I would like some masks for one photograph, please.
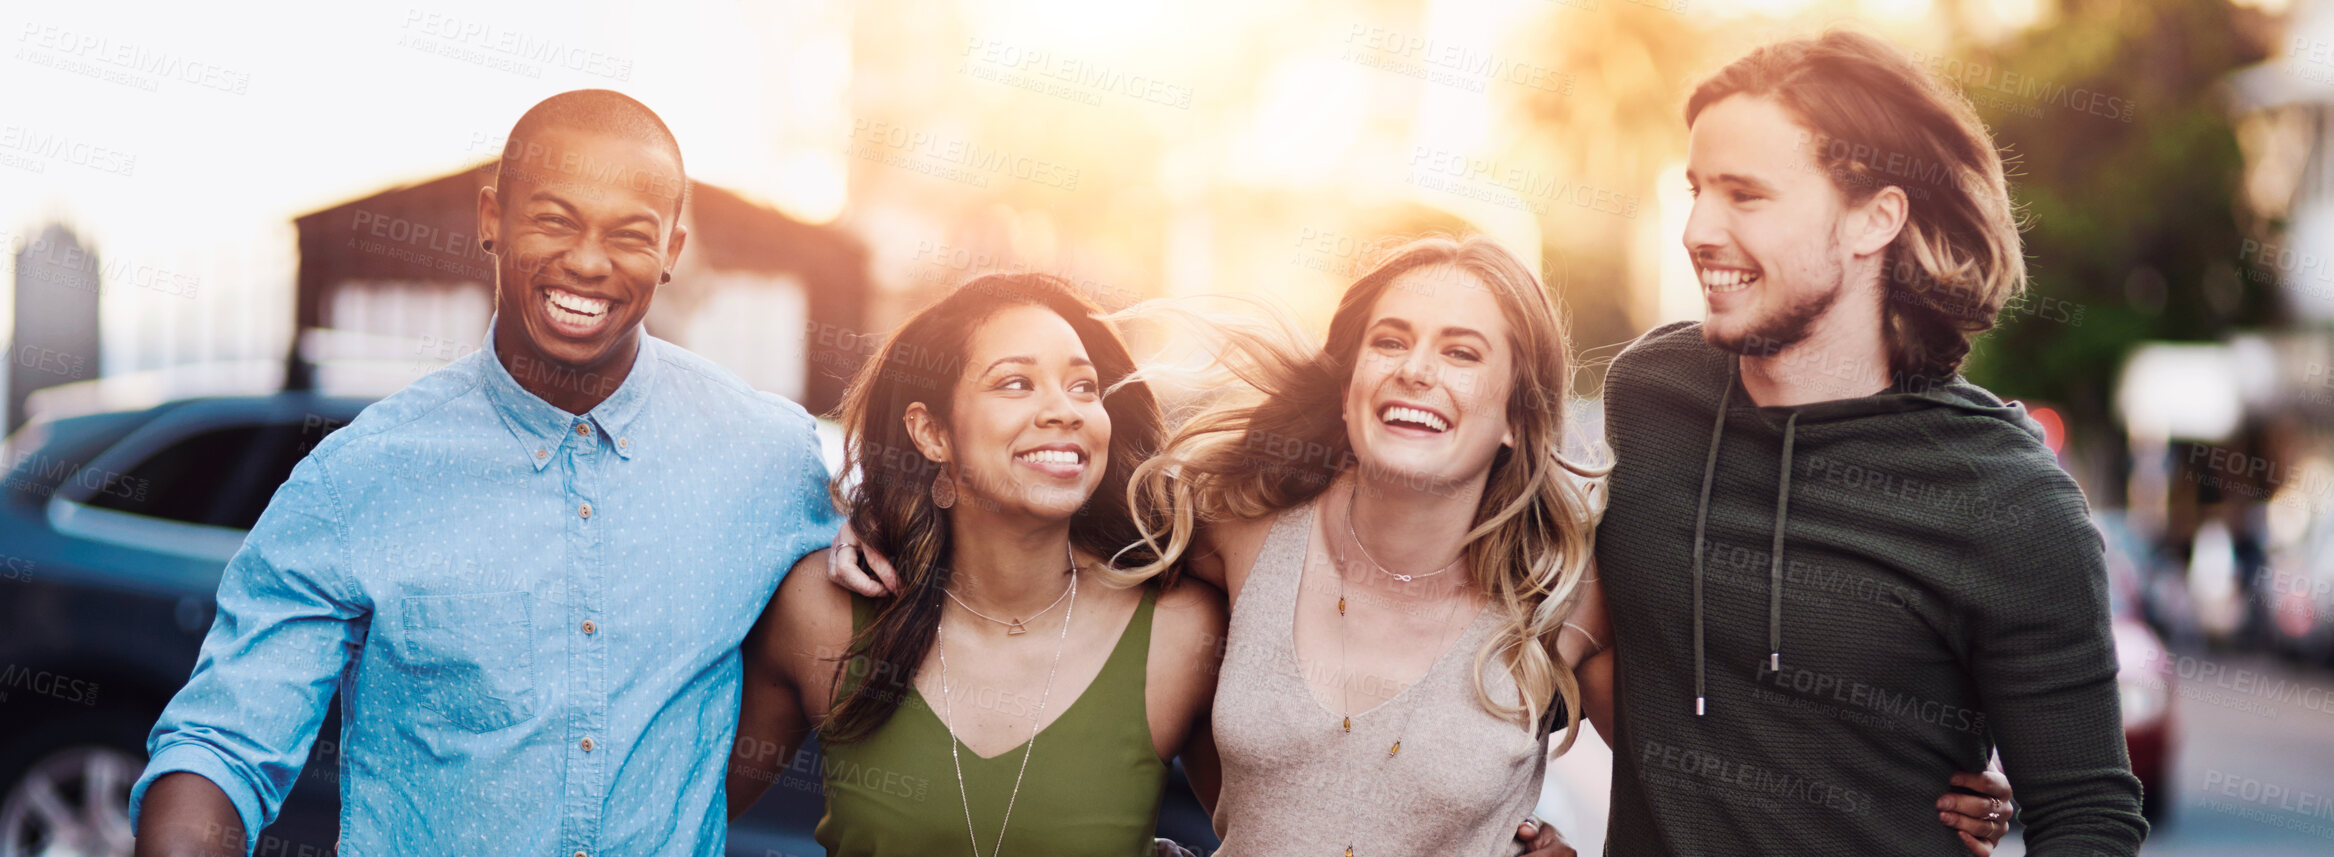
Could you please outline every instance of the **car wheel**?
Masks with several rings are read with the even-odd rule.
[[[128,811],[129,792],[146,765],[143,751],[125,744],[118,731],[102,729],[103,717],[94,724],[75,724],[35,731],[17,746],[29,749],[18,764],[0,767],[5,790],[0,792],[0,857],[47,857],[51,855],[84,855],[88,857],[130,857],[135,837]]]

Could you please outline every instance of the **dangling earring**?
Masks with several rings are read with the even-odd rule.
[[[932,483],[930,491],[932,501],[937,508],[950,509],[957,501],[957,485],[944,465]]]

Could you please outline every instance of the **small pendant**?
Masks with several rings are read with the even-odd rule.
[[[1399,739],[1393,743],[1389,751],[1389,755],[1390,757],[1398,755],[1401,748],[1401,742]]]
[[[1350,733],[1351,729],[1350,716],[1343,717],[1342,726],[1344,732]]]
[[[1402,582],[1410,582],[1413,578],[1413,576],[1408,574],[1396,574],[1395,577]]]
[[[1346,613],[1346,599],[1341,595],[1338,601],[1337,606],[1338,612],[1341,617]]]
[[[1027,633],[1026,628],[1019,619],[1011,623],[1007,632],[1009,636],[1016,635],[1022,635]]]
[[[1354,857],[1354,851],[1350,845],[1345,848],[1343,857]]]

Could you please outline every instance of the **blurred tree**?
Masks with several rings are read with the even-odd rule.
[[[1529,29],[1520,45],[1565,75],[1570,85],[1557,92],[1534,91],[1518,106],[1523,118],[1506,144],[1517,162],[1536,165],[1549,174],[1635,196],[1629,217],[1575,206],[1561,206],[1543,220],[1545,277],[1570,311],[1572,342],[1584,371],[1601,376],[1602,361],[1618,351],[1604,346],[1627,342],[1645,327],[1631,303],[1654,284],[1656,270],[1634,270],[1628,251],[1640,228],[1638,220],[1660,216],[1651,195],[1658,191],[1659,171],[1684,159],[1686,134],[1682,113],[1687,88],[1709,70],[1719,44],[1709,14],[1690,0],[1632,0],[1599,2],[1552,3],[1540,26]]]
[[[2221,83],[2231,70],[2263,60],[2265,51],[2234,19],[2243,13],[2220,0],[2062,0],[2045,24],[1989,46],[1972,46],[1958,60],[1930,64],[1960,83],[2010,159],[2012,194],[2026,220],[2031,293],[2003,313],[1997,330],[1980,339],[1966,375],[2005,397],[2029,397],[2065,403],[2075,441],[2119,445],[2110,397],[2125,351],[2142,340],[2208,340],[2273,319],[2276,300],[2269,285],[2239,275],[2241,241],[2249,232],[2240,200],[2242,160]]]

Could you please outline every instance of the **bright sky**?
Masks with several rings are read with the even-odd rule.
[[[622,89],[655,107],[687,142],[692,173],[755,186],[782,134],[762,121],[776,111],[740,106],[785,97],[781,72],[799,72],[803,52],[767,50],[794,45],[731,6],[677,10],[636,5],[576,3],[552,17],[505,1],[422,4],[367,11],[288,1],[228,15],[202,3],[58,4],[0,20],[8,35],[9,105],[0,127],[0,150],[19,157],[0,166],[0,223],[17,224],[54,214],[87,224],[103,235],[140,245],[197,239],[214,230],[238,232],[378,190],[388,184],[433,176],[492,156],[504,131],[529,104],[559,90],[598,86]],[[814,63],[828,67],[830,86],[848,73],[848,48],[837,41]]]
[[[0,117],[0,239],[14,251],[43,223],[62,220],[102,252],[104,265],[146,264],[203,277],[201,298],[191,304],[109,284],[105,298],[108,373],[248,354],[181,342],[264,331],[288,312],[292,217],[396,185],[434,177],[492,157],[508,127],[527,106],[552,93],[582,87],[619,88],[657,109],[682,140],[692,176],[744,191],[811,221],[829,221],[843,211],[851,84],[851,9],[846,0],[640,5],[590,0],[556,5],[512,0],[418,0],[373,10],[294,1],[249,3],[234,11],[178,1],[18,4],[0,17],[9,100]],[[1071,43],[1109,56],[1207,43],[1175,30],[1215,26],[1243,5],[1193,7],[1168,0],[958,0],[950,13],[1034,43]],[[1364,115],[1373,105],[1338,104],[1295,63],[1296,80],[1260,83],[1261,115],[1295,123],[1257,130],[1292,141],[1361,131],[1322,113]],[[1469,43],[1493,43],[1516,16],[1541,10],[1537,0],[1421,0],[1421,27]],[[1434,145],[1465,151],[1480,143],[1492,118],[1487,104],[1439,92],[1417,107]],[[1693,0],[1693,8],[1721,17],[1791,16],[1826,0]],[[1841,0],[1866,18],[1916,19],[1931,14],[1932,0]],[[2032,9],[2040,0],[1979,0],[1997,9]]]

